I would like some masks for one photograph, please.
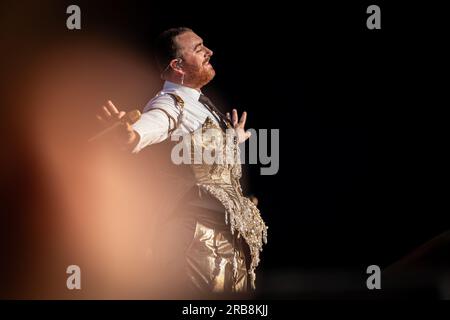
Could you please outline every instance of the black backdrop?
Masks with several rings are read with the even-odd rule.
[[[406,3],[400,4],[378,3],[382,11],[382,30],[366,29],[366,7],[373,3],[323,2],[219,2],[193,1],[180,3],[148,1],[77,1],[82,10],[82,29],[78,35],[66,35],[64,10],[70,2],[35,6],[29,14],[35,17],[33,37],[45,39],[47,44],[62,35],[69,39],[83,33],[93,33],[125,42],[150,56],[152,39],[161,31],[171,26],[188,26],[205,39],[205,44],[215,52],[212,61],[218,75],[205,91],[225,102],[223,108],[242,107],[249,112],[248,127],[280,129],[280,171],[274,176],[261,176],[256,165],[245,168],[249,175],[248,191],[257,195],[264,218],[269,226],[269,242],[264,251],[261,269],[265,277],[300,270],[351,270],[364,276],[366,267],[373,263],[385,268],[425,241],[449,228],[448,210],[443,209],[438,202],[444,193],[435,179],[440,180],[442,126],[437,99],[440,90],[436,75],[442,71],[441,59],[445,53],[439,19],[433,19],[430,14],[440,9]],[[25,37],[20,47],[27,47]]]

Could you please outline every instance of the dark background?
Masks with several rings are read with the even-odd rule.
[[[440,7],[425,4],[370,2],[351,3],[340,1],[299,3],[283,2],[220,2],[192,1],[183,3],[147,1],[76,1],[82,11],[82,30],[70,32],[65,28],[65,9],[71,2],[41,4],[32,6],[27,16],[34,17],[29,30],[21,33],[32,37],[44,46],[62,38],[70,49],[70,40],[90,33],[123,41],[150,56],[152,39],[164,29],[175,26],[190,26],[214,52],[212,63],[216,71],[216,79],[204,90],[224,102],[223,109],[235,108],[248,110],[248,128],[280,129],[280,171],[274,176],[261,176],[257,164],[246,167],[249,177],[248,192],[258,196],[262,214],[269,227],[269,242],[263,252],[261,265],[258,270],[264,291],[271,295],[296,292],[302,274],[330,274],[350,272],[365,281],[367,265],[375,264],[384,269],[431,238],[449,229],[448,207],[442,207],[444,176],[439,168],[447,145],[442,143],[444,127],[441,113],[446,103],[437,101],[445,82],[444,65],[444,32],[437,16]],[[377,3],[381,8],[382,30],[366,29],[366,7]],[[23,53],[28,43],[24,36],[18,50],[32,59],[32,52]],[[143,99],[139,105],[144,106],[148,99]],[[148,100],[155,93],[149,91]]]

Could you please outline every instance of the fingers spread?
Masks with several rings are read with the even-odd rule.
[[[237,111],[238,110],[234,109],[232,111],[232,122],[233,126],[236,126],[238,122],[238,116]]]
[[[118,110],[115,106],[112,102],[112,101],[109,100],[107,105],[108,109],[111,113],[111,114],[116,115],[120,112]]]
[[[246,120],[247,116],[247,113],[244,111],[242,114],[241,118],[239,122],[239,126],[243,128],[245,127]]]
[[[126,113],[125,111],[120,111],[118,114],[118,118],[120,119],[127,114]]]
[[[105,115],[107,118],[111,117],[111,114],[107,107],[103,106],[102,107],[103,111]]]

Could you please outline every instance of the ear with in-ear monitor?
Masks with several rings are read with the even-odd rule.
[[[179,58],[177,60],[176,66],[177,68],[181,68],[181,64],[182,60],[183,59]]]

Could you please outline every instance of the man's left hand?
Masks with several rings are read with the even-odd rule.
[[[247,115],[248,114],[244,111],[241,116],[240,120],[238,122],[238,113],[236,109],[232,109],[232,113],[230,118],[230,113],[225,114],[232,124],[234,128],[238,138],[239,143],[242,143],[246,141],[251,136],[251,132],[249,131],[245,131],[245,126]]]

